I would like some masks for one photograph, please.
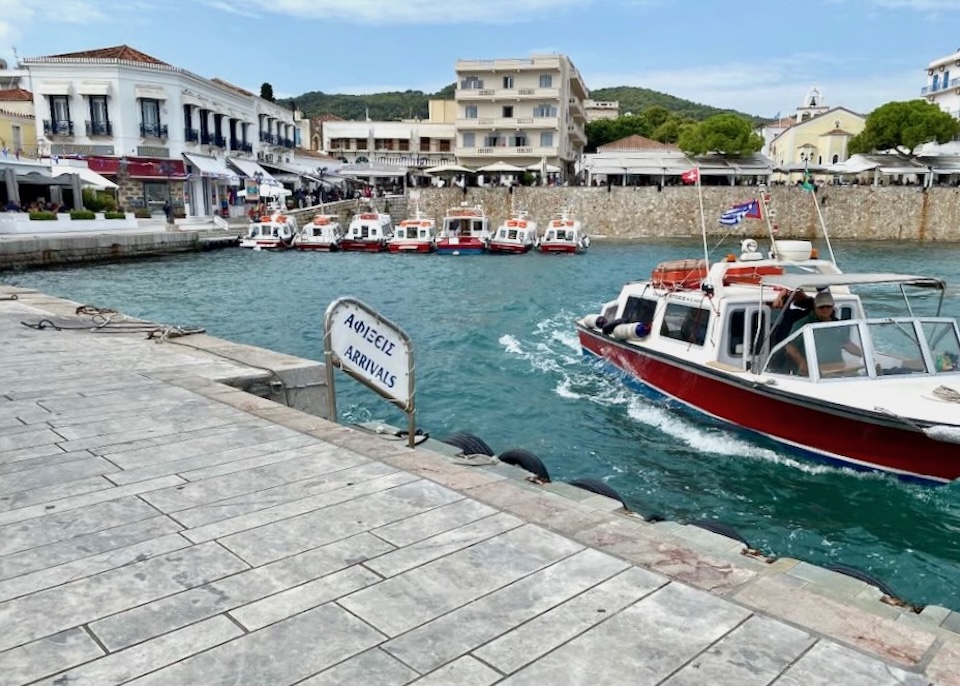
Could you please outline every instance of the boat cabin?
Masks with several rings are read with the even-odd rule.
[[[443,220],[442,234],[446,237],[487,237],[489,233],[489,218],[484,215],[480,211],[472,209],[464,210],[450,210]]]
[[[395,238],[399,240],[423,240],[428,241],[434,238],[436,233],[436,228],[434,222],[430,220],[404,220],[395,229]]]
[[[387,239],[393,235],[392,219],[387,215],[373,212],[357,214],[350,223],[346,238],[355,241],[369,241],[373,242]]]

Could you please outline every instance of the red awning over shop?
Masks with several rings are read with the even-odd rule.
[[[90,169],[102,175],[116,175],[121,164],[125,164],[128,175],[132,178],[149,179],[182,180],[187,178],[184,161],[160,158],[130,157],[121,158],[115,157],[87,157],[87,161]]]

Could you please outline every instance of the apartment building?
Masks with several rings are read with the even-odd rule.
[[[293,112],[219,79],[203,78],[124,45],[102,49],[23,59],[19,67],[28,71],[36,116],[38,153],[45,157],[83,157],[91,169],[117,182],[119,202],[126,208],[160,213],[167,199],[188,217],[244,212],[237,192],[243,177],[272,181],[272,175],[260,164],[291,162],[299,135]]]
[[[559,169],[563,177],[571,176],[587,142],[585,127],[587,119],[584,102],[588,97],[587,88],[572,61],[564,55],[534,55],[525,59],[457,60],[456,65],[456,156],[460,164],[477,168],[500,162],[524,168],[539,168],[543,163]]]
[[[447,114],[453,110],[449,101],[435,100],[429,102],[429,120],[379,121],[348,121],[337,118],[327,118],[322,122],[320,146],[323,151],[345,163],[387,165],[408,168],[426,168],[454,161],[455,125]]]
[[[598,101],[591,99],[584,100],[584,107],[587,123],[599,120],[620,118],[620,105],[619,101]]]
[[[921,95],[931,102],[935,103],[944,111],[960,119],[960,48],[957,51],[949,55],[935,59],[927,65],[927,84],[921,88]]]

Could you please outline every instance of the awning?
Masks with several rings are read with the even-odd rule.
[[[111,86],[110,82],[97,82],[81,81],[77,88],[77,93],[83,95],[110,95],[111,90]]]
[[[54,95],[67,96],[71,94],[71,86],[70,82],[58,82],[51,81],[41,83],[36,90],[39,93],[43,95]]]
[[[117,184],[85,166],[59,165],[52,165],[52,173],[54,177],[61,176],[65,174],[76,174],[80,176],[82,184],[99,190],[114,189],[118,188]]]
[[[194,166],[197,172],[202,176],[221,180],[225,182],[229,185],[239,185],[240,181],[239,177],[227,167],[223,161],[217,158],[193,154],[184,153],[184,156],[190,164]]]
[[[251,179],[255,178],[259,175],[261,182],[276,185],[282,185],[274,177],[255,161],[251,160],[228,157],[227,161],[237,169],[244,176]]]
[[[127,174],[130,178],[144,179],[183,180],[187,177],[184,163],[181,159],[121,157],[101,157],[89,156],[87,160],[89,168],[100,174],[112,176],[117,174],[122,165]]]

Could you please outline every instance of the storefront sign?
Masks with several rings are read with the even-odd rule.
[[[113,155],[115,150],[113,145],[86,145],[63,143],[55,143],[50,146],[51,155],[66,156],[83,155]]]
[[[260,187],[256,180],[250,179],[246,179],[245,186],[245,199],[248,201],[257,201],[260,197]]]

